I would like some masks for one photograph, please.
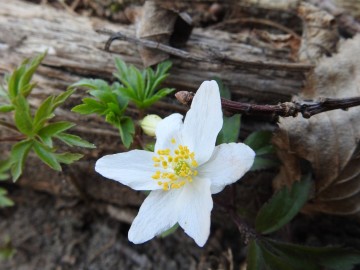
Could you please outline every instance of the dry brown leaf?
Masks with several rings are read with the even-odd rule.
[[[347,111],[337,110],[324,113],[305,119],[301,116],[281,119],[278,132],[274,135],[274,143],[277,147],[283,165],[279,174],[275,180],[275,187],[279,187],[285,184],[290,184],[300,178],[300,160],[304,159],[310,162],[314,171],[315,183],[315,192],[313,200],[306,207],[306,211],[318,211],[336,214],[360,214],[360,160],[359,156],[360,122],[360,107],[355,107]],[[303,98],[316,99],[320,97],[327,97],[340,98],[360,96],[360,34],[353,38],[342,42],[339,47],[339,52],[331,57],[324,57],[320,59],[317,66],[308,81],[308,85],[303,94]]]
[[[336,45],[339,38],[337,28],[334,17],[325,11],[315,6],[305,2],[301,2],[298,8],[298,14],[303,20],[304,26],[303,30],[302,41],[299,53],[299,61],[308,61],[312,62],[317,59],[324,54],[330,54],[336,51]]]

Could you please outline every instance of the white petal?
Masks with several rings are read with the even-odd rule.
[[[212,194],[220,192],[227,185],[235,182],[243,176],[251,167],[254,161],[255,156],[255,152],[251,148],[244,144],[240,143],[232,143],[228,144],[222,144],[216,147],[212,156],[209,161],[198,168],[199,177],[205,177],[211,179],[211,190]]]
[[[95,166],[95,170],[102,175],[107,178],[115,180],[136,190],[153,190],[161,188],[153,178],[152,180],[152,175],[155,173],[156,169],[153,165],[152,158],[154,154],[151,152],[140,150],[134,150],[128,152],[104,156],[97,161]]]
[[[128,237],[130,241],[136,244],[143,243],[147,241],[169,229],[177,223],[178,212],[174,205],[178,199],[180,193],[179,190],[171,190],[167,191],[161,190],[152,191],[148,197],[145,200],[140,208],[139,212],[132,224],[130,229],[128,233]]]
[[[216,81],[204,81],[201,85],[192,102],[191,108],[187,113],[184,121],[184,125],[182,135],[184,144],[188,146],[190,150],[195,152],[195,158],[198,164],[202,164],[208,160],[211,156],[215,146],[216,137],[221,129],[223,124],[220,95],[218,86]]]
[[[183,117],[181,114],[175,113],[176,114],[172,114],[164,119],[158,123],[156,130],[156,137],[155,152],[159,149],[163,149],[170,148],[174,147],[174,144],[171,144],[171,139],[173,138],[178,141],[177,145],[181,139],[179,136],[180,135],[180,131],[183,125],[182,121]]]
[[[211,211],[213,207],[213,203],[210,190],[210,184],[209,179],[202,179],[197,176],[191,184],[188,183],[183,186],[179,200],[178,204],[180,204],[181,208],[179,206],[179,224],[185,231],[185,233],[192,237],[199,246],[203,246],[206,242],[209,236],[210,232],[210,219]]]

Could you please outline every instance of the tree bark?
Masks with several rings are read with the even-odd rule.
[[[65,90],[68,86],[82,78],[102,78],[111,81],[114,70],[114,56],[118,55],[126,62],[141,66],[141,62],[136,46],[125,41],[115,41],[111,47],[112,53],[104,51],[104,46],[109,36],[98,32],[102,28],[135,37],[135,26],[115,24],[102,20],[78,15],[78,16],[43,5],[38,5],[16,0],[0,0],[0,74],[9,72],[25,58],[33,56],[48,49],[47,56],[33,78],[39,85],[33,92],[30,99],[31,104],[35,106],[45,97],[50,94],[57,94]],[[301,69],[291,68],[294,57],[288,48],[279,49],[273,45],[248,34],[233,34],[217,30],[194,29],[185,50],[195,55],[206,56],[206,52],[221,53],[234,60],[236,64],[201,62],[172,57],[173,67],[166,84],[179,90],[195,91],[203,80],[219,77],[231,90],[234,100],[241,100],[250,102],[275,104],[281,101],[287,101],[302,89],[305,76],[309,69]],[[78,126],[73,130],[81,136],[97,145],[96,150],[81,150],[85,155],[84,159],[66,168],[63,173],[53,172],[34,158],[28,159],[25,172],[19,184],[63,196],[84,196],[122,206],[138,206],[144,196],[112,181],[103,179],[94,172],[94,161],[104,154],[123,151],[117,131],[95,116],[80,116],[70,112],[71,108],[79,103],[85,95],[84,91],[79,90],[71,98],[57,113],[61,119],[75,122]],[[158,102],[152,110],[164,116],[176,111],[185,112],[187,108],[180,105],[171,97],[164,101]],[[261,63],[273,63],[284,64],[283,68],[274,70]],[[237,60],[257,63],[259,67],[244,64],[236,65]],[[4,152],[8,147],[1,143],[0,147]],[[3,127],[0,136],[7,132]],[[2,119],[10,120],[1,115]]]

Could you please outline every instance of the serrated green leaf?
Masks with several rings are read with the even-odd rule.
[[[240,130],[241,120],[241,116],[240,114],[236,114],[231,117],[224,117],[223,120],[223,126],[217,137],[216,144],[229,143],[233,142],[237,142]]]
[[[96,148],[96,146],[94,144],[90,143],[83,139],[78,136],[66,133],[61,133],[59,134],[55,134],[57,135],[53,136],[62,141],[66,144],[70,146],[77,146],[87,148]]]
[[[15,119],[15,124],[19,131],[24,134],[29,136],[32,135],[33,122],[30,111],[30,107],[26,99],[22,95],[18,95],[15,100],[15,114],[14,121]]]
[[[13,105],[9,105],[5,104],[7,105],[0,105],[0,112],[2,113],[6,113],[14,110],[14,106]]]
[[[129,117],[123,117],[121,120],[119,127],[118,126],[119,130],[120,136],[125,147],[128,149],[133,141],[133,137],[135,133],[135,129],[134,124],[131,118]]]
[[[42,140],[48,147],[52,147],[53,146],[52,142],[52,138],[53,136],[69,129],[74,126],[75,126],[75,124],[65,121],[61,121],[59,122],[51,123],[46,126],[42,128],[38,131],[38,134]]]
[[[20,92],[20,93],[24,95],[29,93],[29,89],[26,88],[26,87],[30,82],[32,78],[33,75],[42,61],[45,57],[46,56],[46,52],[43,53],[37,56],[32,60],[27,68],[22,75],[19,81],[18,85],[18,89]]]
[[[54,96],[49,96],[42,102],[36,111],[33,122],[34,124],[34,130],[35,134],[39,129],[41,129],[45,122],[53,117],[54,117],[53,110],[53,108]]]
[[[97,89],[102,89],[108,85],[106,81],[99,79],[83,79],[75,83],[70,86],[71,90],[73,88],[80,87],[89,88],[94,90]]]
[[[53,104],[53,110],[54,110],[58,107],[62,105],[75,91],[75,89],[68,88],[65,92],[64,92],[57,96],[55,96]]]
[[[100,114],[104,114],[107,108],[105,104],[101,104],[100,102],[95,100],[91,98],[85,98],[82,100],[83,104],[78,105],[72,108],[72,111],[75,112],[82,114],[89,114],[96,113],[102,115]]]
[[[14,205],[14,202],[5,195],[7,195],[7,191],[5,189],[1,188],[0,189],[0,207],[10,207]]]
[[[82,158],[83,156],[82,154],[74,153],[69,153],[65,152],[67,153],[55,154],[56,158],[60,163],[69,164],[70,164]]]
[[[38,157],[47,165],[51,168],[57,171],[61,171],[61,166],[56,157],[56,156],[55,152],[54,154],[52,148],[49,147],[36,141],[34,141],[34,143],[33,148]]]
[[[32,147],[34,141],[30,140],[24,140],[13,145],[11,151],[11,174],[14,182],[21,176],[27,156]]]
[[[256,240],[251,240],[248,246],[247,256],[246,258],[247,266],[247,270],[263,270],[264,268],[264,258],[263,258],[261,249]]]
[[[262,207],[258,213],[256,219],[255,223],[255,227],[257,231],[263,234],[268,234],[276,231],[289,222],[300,210],[306,202],[308,198],[311,186],[311,175],[306,175],[299,181],[295,182],[290,190],[286,187],[282,188],[281,190],[274,194],[272,198],[266,203]]]

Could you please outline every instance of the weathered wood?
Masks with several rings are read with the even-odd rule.
[[[111,79],[114,68],[114,54],[104,51],[104,45],[109,36],[95,32],[100,29],[119,31],[127,35],[135,36],[135,26],[113,24],[97,19],[70,14],[45,6],[37,5],[17,0],[8,1],[0,0],[0,74],[10,71],[25,58],[48,49],[48,54],[34,78],[39,83],[31,97],[31,104],[36,105],[45,95],[63,92],[66,87],[84,77]],[[93,171],[95,159],[105,154],[122,151],[117,131],[95,116],[81,117],[68,110],[79,103],[85,92],[78,91],[58,112],[60,118],[75,122],[79,125],[74,129],[78,134],[98,146],[97,150],[82,150],[85,155],[83,160],[65,170],[65,173],[55,173],[34,159],[30,159],[25,173],[20,182],[23,185],[61,195],[72,196],[89,196],[96,199],[120,205],[139,205],[143,194],[134,192],[112,181],[104,181]],[[304,72],[255,68],[244,65],[240,67],[218,63],[187,61],[173,57],[174,66],[166,84],[179,90],[195,90],[203,80],[220,77],[233,93],[233,99],[251,101],[273,103],[289,100],[292,95],[298,93],[303,86]],[[292,62],[292,56],[289,49],[277,49],[269,43],[255,39],[246,34],[231,34],[222,31],[195,29],[185,50],[194,54],[203,54],[207,51],[220,52],[228,57],[253,62],[281,62],[288,64]],[[110,47],[126,62],[141,66],[140,58],[135,46],[125,41],[117,41]],[[186,109],[169,98],[166,102],[159,102],[154,108],[162,115]],[[2,142],[0,146],[3,152],[6,147]],[[0,128],[0,137],[6,129]]]

